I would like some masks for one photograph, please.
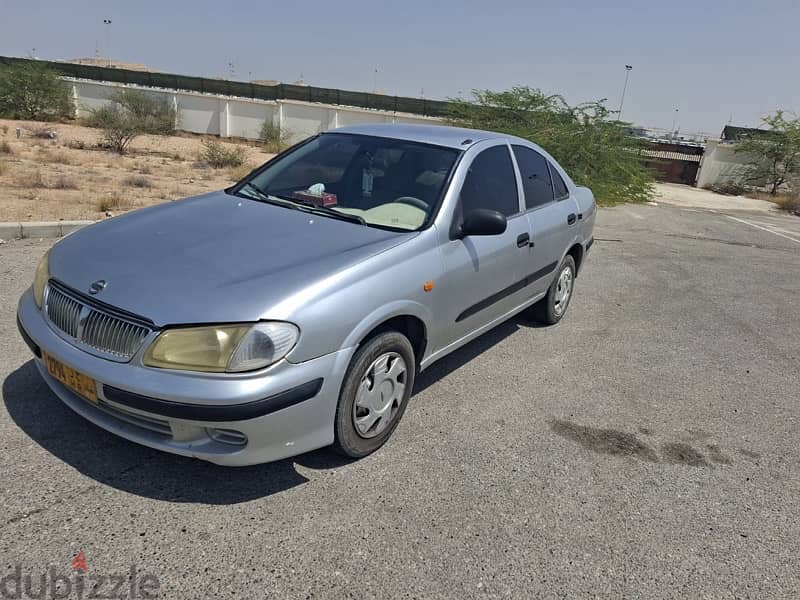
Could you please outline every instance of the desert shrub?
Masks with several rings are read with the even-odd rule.
[[[736,196],[742,195],[748,191],[748,188],[744,185],[735,181],[723,181],[709,185],[708,189],[718,194]]]
[[[8,168],[8,163],[4,160],[0,160],[0,176],[1,176],[5,175],[8,171],[9,167]]]
[[[7,134],[9,129],[8,125],[4,124],[3,124],[1,128],[4,135],[6,135]]]
[[[233,167],[229,169],[228,174],[232,181],[240,181],[254,169],[254,166],[250,163],[246,163],[248,164],[243,164],[237,167]]]
[[[288,133],[275,124],[270,120],[265,120],[260,128],[259,138],[263,145],[266,152],[274,153],[278,153],[285,149],[288,145]]]
[[[42,120],[52,120],[71,116],[74,108],[68,86],[59,77],[57,72],[46,65],[32,61],[0,66],[0,116],[15,119]]]
[[[151,180],[146,177],[139,175],[136,175],[127,177],[123,180],[123,184],[130,187],[141,188],[152,188],[153,184]]]
[[[1,142],[0,143],[0,154],[8,155],[12,155],[13,154],[13,150],[9,143],[7,141],[3,141]]]
[[[31,137],[39,139],[58,139],[58,131],[52,127],[45,125],[36,125],[27,129],[30,133]]]
[[[783,210],[791,213],[800,216],[800,193],[794,192],[796,193],[783,194],[775,196],[769,199],[774,202]]]
[[[37,170],[28,173],[20,174],[17,178],[16,182],[20,187],[37,189],[46,188],[47,186],[41,171]]]
[[[577,184],[590,187],[599,202],[639,202],[649,200],[655,191],[651,172],[642,166],[636,151],[643,143],[629,135],[629,125],[611,118],[611,113],[602,100],[571,106],[560,95],[548,95],[539,90],[524,86],[519,86],[507,91],[474,90],[472,100],[452,99],[448,106],[449,121],[456,125],[507,133],[530,140],[540,145],[555,158]]]
[[[221,168],[238,167],[244,164],[246,153],[245,149],[240,146],[227,146],[214,139],[205,139],[202,141],[203,147],[199,158],[213,168]]]
[[[68,165],[73,164],[73,160],[67,152],[61,151],[48,151],[42,154],[42,160],[52,163]]]
[[[69,148],[77,150],[84,150],[88,147],[85,141],[72,139],[67,141],[65,145]]]
[[[176,110],[166,99],[156,99],[139,90],[121,89],[110,94],[108,103],[91,111],[87,124],[102,130],[101,145],[123,155],[127,151],[131,142],[138,136],[145,134],[167,135],[175,131],[176,123]]]
[[[800,118],[793,114],[783,110],[779,110],[761,119],[769,129],[754,131],[745,136],[735,147],[735,152],[743,155],[748,161],[748,171],[745,182],[761,187],[765,185],[770,194],[774,195],[787,187],[794,178],[800,177]]]
[[[133,202],[125,196],[117,192],[112,192],[97,199],[96,205],[97,211],[104,212],[115,210],[125,210],[133,207]]]
[[[72,179],[64,175],[60,175],[54,182],[51,187],[55,189],[70,190],[74,190],[79,188],[78,184]]]

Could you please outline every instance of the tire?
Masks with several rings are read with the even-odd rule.
[[[335,431],[334,450],[350,458],[360,458],[368,455],[382,446],[392,434],[402,417],[413,389],[416,367],[413,348],[406,336],[394,331],[385,331],[368,340],[355,353],[349,366],[342,385],[335,418]]]
[[[548,325],[553,325],[559,322],[565,315],[574,292],[574,286],[576,270],[574,259],[571,255],[566,255],[562,261],[545,297],[531,307],[530,315],[536,321]],[[563,287],[568,284],[567,296],[563,297]],[[568,271],[568,276],[564,273]]]

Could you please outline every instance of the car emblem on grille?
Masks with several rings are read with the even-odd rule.
[[[105,288],[107,284],[105,280],[99,280],[94,282],[90,285],[89,292],[93,295],[97,294]]]

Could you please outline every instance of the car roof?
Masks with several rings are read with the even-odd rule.
[[[379,124],[363,124],[343,127],[331,130],[327,133],[345,133],[397,139],[424,143],[460,149],[465,149],[475,143],[486,140],[504,140],[515,143],[530,145],[529,141],[510,135],[494,132],[440,125],[394,123],[383,123]]]

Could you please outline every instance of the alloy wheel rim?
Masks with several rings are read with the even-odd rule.
[[[383,432],[395,420],[404,397],[407,381],[408,369],[405,361],[401,355],[395,352],[389,352],[381,355],[367,368],[359,383],[353,407],[353,422],[356,430],[361,437],[372,438]]]
[[[560,274],[557,281],[555,295],[554,310],[557,316],[561,316],[566,308],[571,294],[573,283],[573,276],[572,271],[569,267],[565,267]]]

